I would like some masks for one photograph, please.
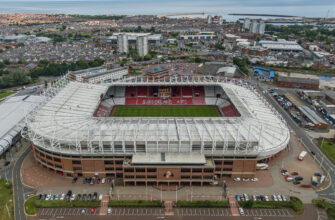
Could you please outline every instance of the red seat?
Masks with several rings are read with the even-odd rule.
[[[125,104],[128,105],[136,105],[137,99],[138,98],[126,98]]]
[[[193,96],[192,87],[188,86],[183,86],[182,89],[182,96],[183,96],[186,97],[184,96],[192,97]]]
[[[125,96],[128,97],[134,97],[135,96],[136,98],[136,87],[131,87],[130,86],[126,87],[126,89]]]
[[[148,88],[144,86],[139,86],[137,89],[137,94],[138,98],[139,96],[143,97],[147,97],[148,94],[147,93],[148,89],[147,91]]]

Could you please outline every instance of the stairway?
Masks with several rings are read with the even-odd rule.
[[[110,199],[109,195],[104,195],[101,201],[100,208],[100,209],[99,215],[107,215],[108,210],[108,206]]]
[[[239,206],[234,196],[230,196],[228,197],[229,203],[229,205],[231,210],[232,216],[240,216],[239,212],[238,210]]]

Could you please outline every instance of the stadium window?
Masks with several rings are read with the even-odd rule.
[[[82,170],[82,168],[80,167],[73,167],[74,172],[75,171]]]
[[[215,168],[215,171],[221,171],[221,168]]]
[[[136,172],[145,172],[145,169],[143,168],[136,168]]]
[[[113,165],[115,163],[111,160],[108,160],[104,161],[104,163],[105,165],[110,164],[108,165]]]
[[[52,160],[52,157],[48,155],[46,155],[46,158],[50,160]]]
[[[225,159],[233,159],[235,157],[231,156],[224,156]]]
[[[61,155],[57,153],[53,153],[54,156],[59,156]]]
[[[215,165],[221,165],[222,164],[222,160],[214,160]]]
[[[237,156],[234,158],[239,159],[245,159],[245,157],[243,156]]]
[[[55,165],[56,168],[58,168],[62,169],[62,166],[60,165]]]
[[[190,179],[190,176],[187,176],[183,175],[182,174],[181,179]]]
[[[107,170],[110,171],[114,171],[114,168],[112,167],[105,167],[106,172]]]
[[[43,157],[45,157],[45,154],[40,152],[40,155]]]
[[[143,175],[137,175],[136,178],[138,179],[142,179],[146,177]]]
[[[233,163],[233,161],[224,161],[224,165],[232,165]]]
[[[134,168],[126,168],[125,167],[124,172],[134,172]]]
[[[79,160],[72,160],[72,164],[81,164],[81,161]]]
[[[156,179],[158,177],[155,175],[150,175],[148,176],[147,177],[147,178],[152,179]]]
[[[194,168],[193,167],[192,172],[202,172],[202,169],[200,168]]]
[[[182,167],[181,172],[190,172],[190,168],[183,168]]]
[[[40,160],[44,163],[45,163],[47,162],[43,159]]]
[[[205,167],[204,172],[213,172],[213,169],[211,168],[206,168]]]
[[[49,166],[53,166],[55,165],[49,162],[47,163]]]
[[[156,172],[158,170],[155,168],[147,168],[147,172]]]
[[[192,176],[192,179],[201,179],[201,176]]]
[[[123,164],[123,160],[115,160],[115,164]]]
[[[125,178],[132,179],[135,177],[131,175],[125,175]]]
[[[89,159],[92,157],[90,156],[82,156],[82,158]]]
[[[223,168],[223,171],[232,171],[232,168]]]
[[[212,179],[214,177],[212,176],[205,176],[202,178],[207,179]]]
[[[73,154],[72,158],[80,158],[80,156],[74,156]]]
[[[112,156],[104,156],[104,158],[110,158],[108,159],[113,158],[115,157]]]
[[[118,171],[122,171],[122,168],[118,167],[115,169]]]

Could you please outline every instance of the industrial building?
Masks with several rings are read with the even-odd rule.
[[[278,76],[277,85],[281,87],[294,88],[304,89],[317,90],[319,89],[319,80],[315,79],[302,78],[290,77],[279,76],[281,75]]]
[[[192,41],[207,40],[213,40],[217,39],[217,34],[216,36],[215,32],[199,32],[198,34],[186,35],[180,35],[179,39],[182,40]]]
[[[303,50],[303,48],[295,41],[287,41],[284,39],[279,39],[276,41],[272,41],[262,40],[258,42],[259,45],[272,51],[285,52],[302,52]]]
[[[57,84],[61,86],[46,92],[48,100],[27,117],[27,128],[22,136],[31,140],[34,158],[39,165],[56,173],[62,173],[66,176],[105,177],[119,178],[126,185],[173,185],[177,186],[190,185],[203,186],[213,184],[214,180],[225,176],[234,177],[254,177],[256,173],[256,164],[260,161],[269,160],[287,147],[290,137],[289,129],[279,113],[255,90],[242,81],[225,78],[207,78],[203,76],[184,77],[180,76],[172,79],[156,82],[144,77],[130,78],[115,82],[102,84],[89,84],[71,81]],[[152,103],[163,106],[179,105],[182,99],[184,105],[214,105],[224,113],[221,117],[184,118],[146,117],[129,118],[121,117],[108,117],[114,106],[132,105],[134,108]],[[159,95],[154,96],[155,90]]]

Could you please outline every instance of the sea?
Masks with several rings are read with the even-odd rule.
[[[35,0],[31,1],[27,0],[0,0],[0,14],[71,14],[94,15],[108,14],[119,15],[164,15],[190,13],[205,13],[205,15],[198,15],[198,17],[205,17],[208,15],[221,15],[228,21],[234,21],[242,16],[230,16],[229,13],[247,13],[270,14],[289,15],[311,17],[325,17],[328,12],[328,17],[335,17],[335,0],[272,0],[273,1],[265,0],[95,0],[57,0],[53,1],[49,0]],[[334,9],[329,11],[330,7]]]

